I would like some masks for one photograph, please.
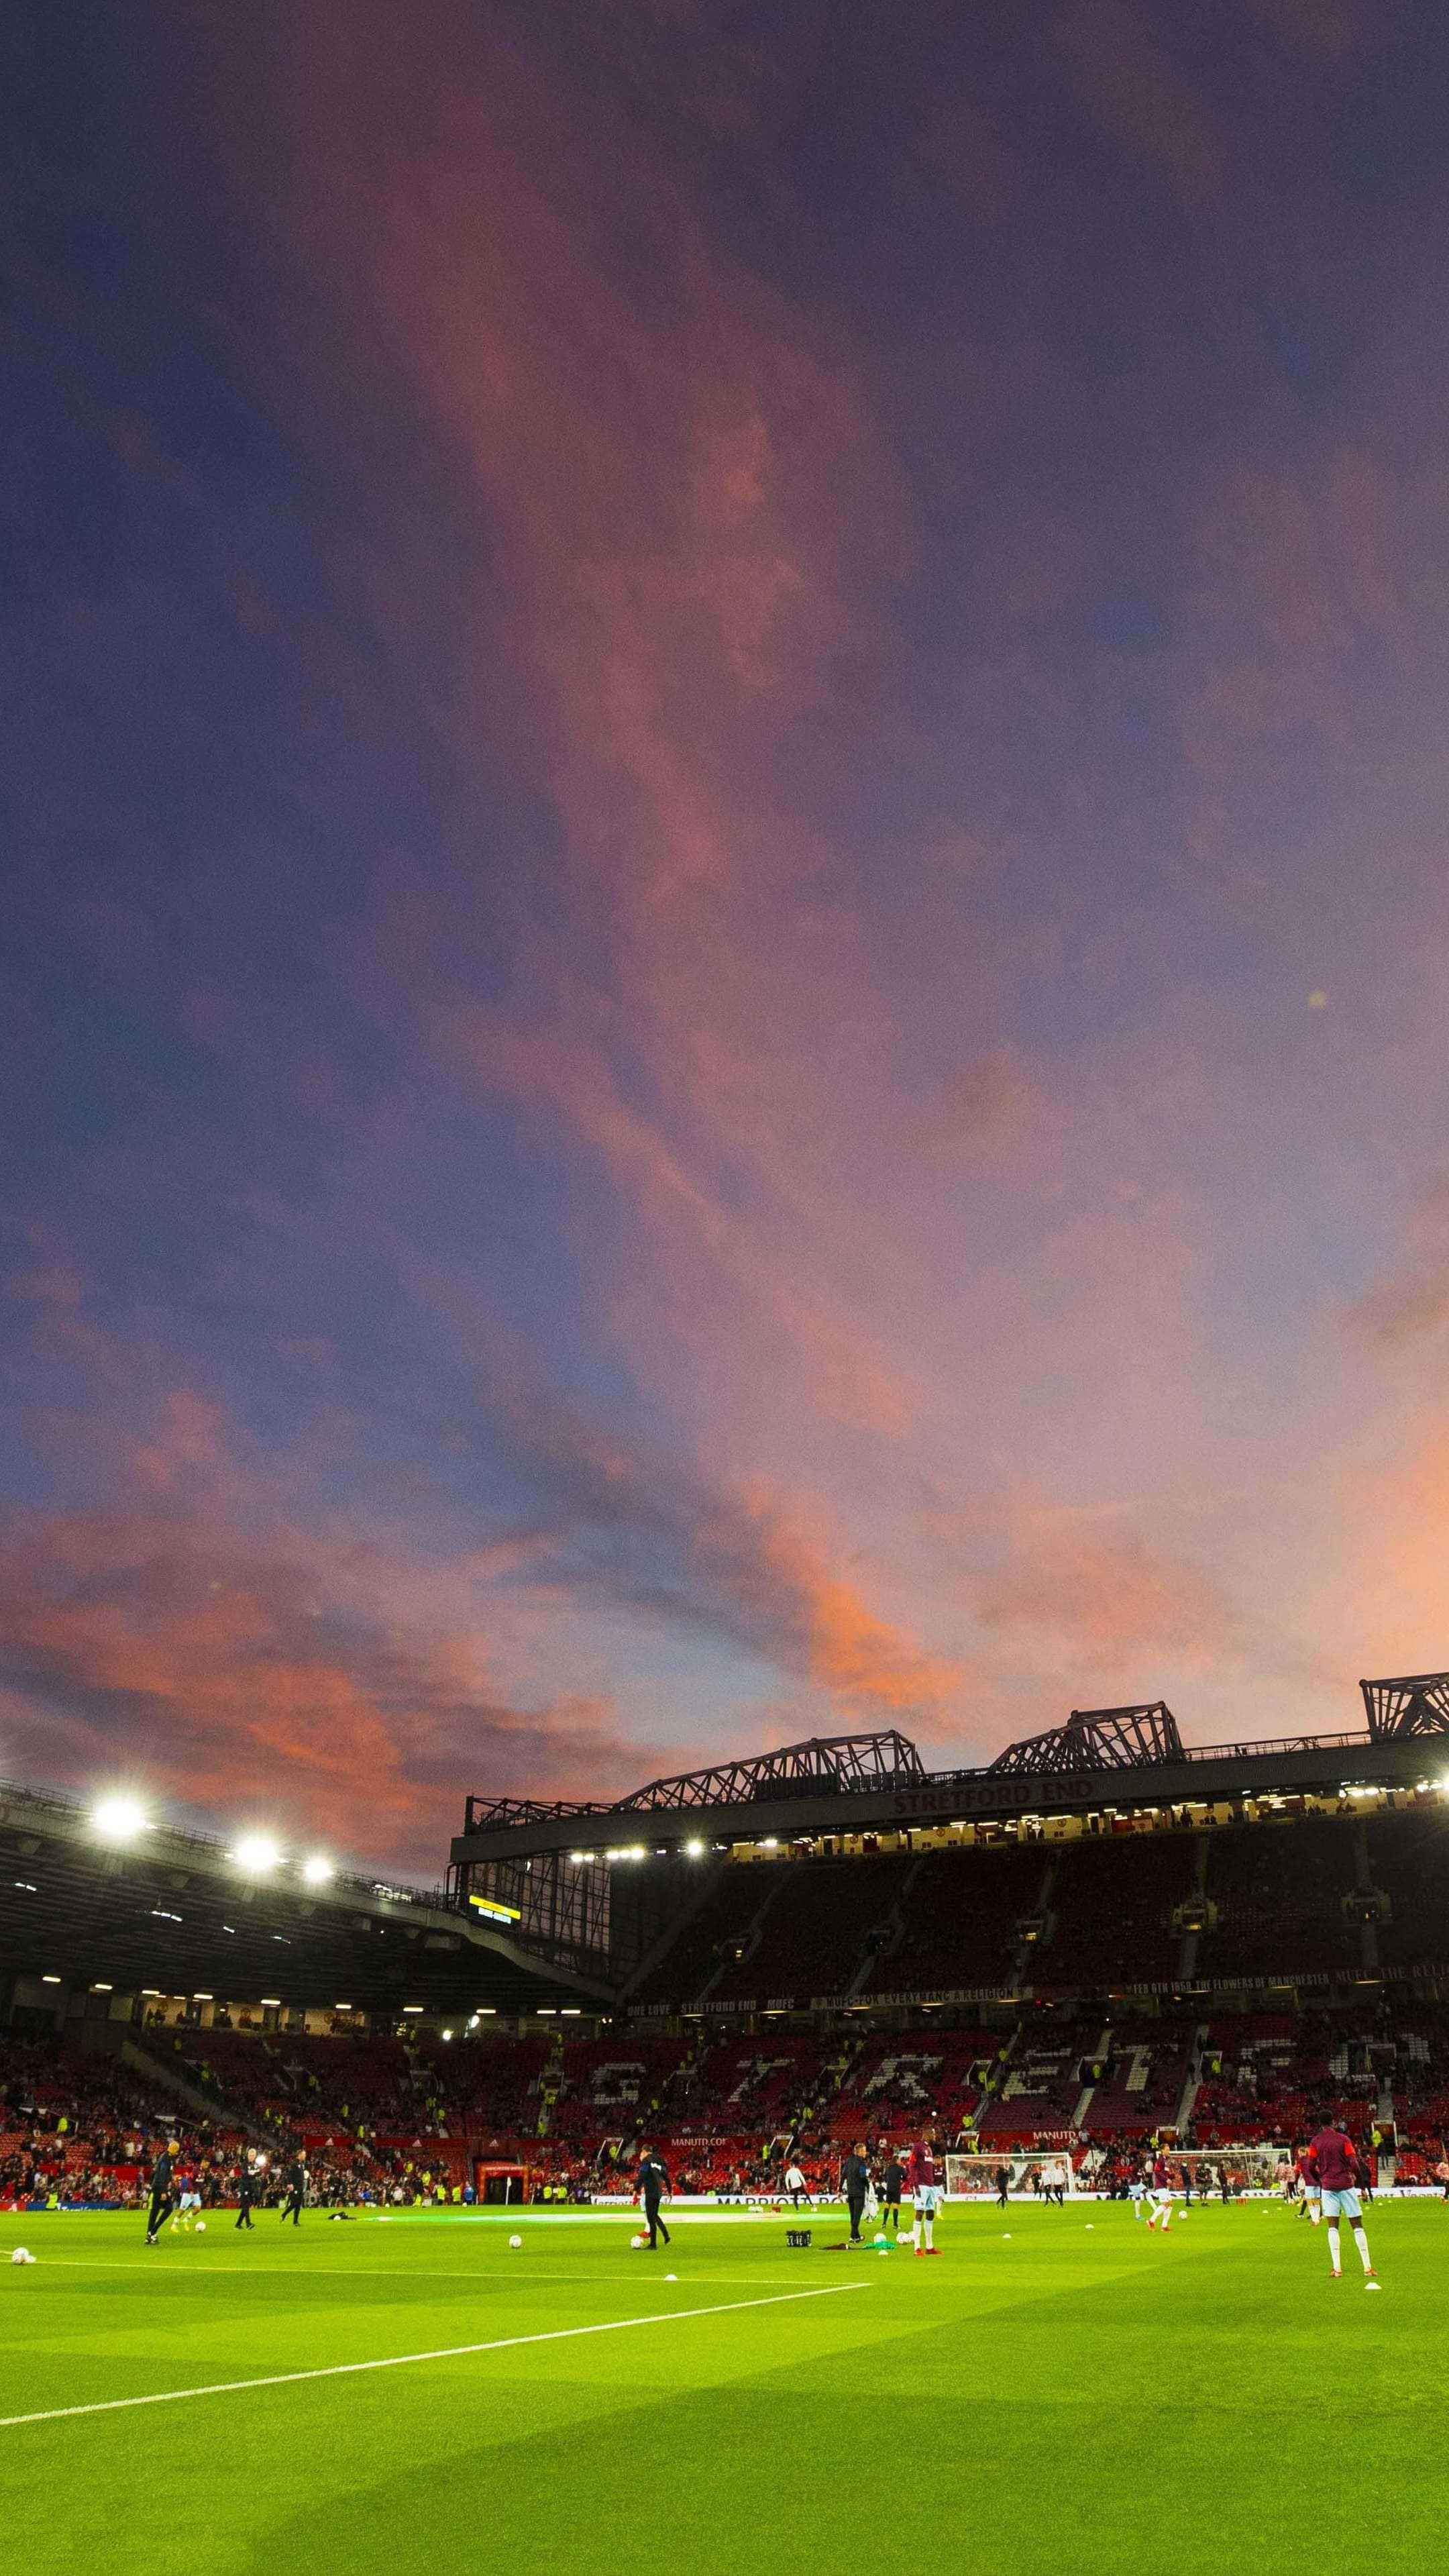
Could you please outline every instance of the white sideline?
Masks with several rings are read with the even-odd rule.
[[[226,2383],[217,2383],[0,2417],[0,2429],[173,2402],[264,2387],[363,2373],[511,2348],[594,2335],[847,2293],[872,2286],[866,2282],[856,2281],[740,2302],[722,2303],[582,2326],[493,2339],[429,2351],[262,2376]]]

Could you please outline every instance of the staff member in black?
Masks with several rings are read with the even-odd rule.
[[[893,2151],[885,2163],[881,2178],[880,2195],[882,2206],[882,2225],[888,2225],[898,2236],[900,2221],[900,2206],[904,2182],[904,2170]]]
[[[656,2250],[660,2236],[667,2246],[671,2240],[669,2232],[660,2214],[661,2196],[673,2190],[665,2165],[651,2148],[645,2147],[639,2169],[639,2191],[649,2232],[649,2250]]]
[[[285,2171],[285,2186],[287,2195],[282,2214],[282,2225],[290,2218],[295,2227],[299,2224],[306,2186],[305,2151],[299,2148]]]
[[[155,2245],[161,2227],[173,2209],[173,2181],[175,2166],[175,2148],[170,2142],[165,2142],[154,2162],[151,2180],[151,2200],[147,2226],[147,2244]]]
[[[857,2142],[852,2152],[844,2161],[842,2180],[850,2221],[850,2243],[861,2243],[860,2225],[870,2180],[865,2142]]]
[[[254,2227],[251,2213],[258,2179],[252,2154],[249,2150],[244,2154],[238,2170],[238,2195],[239,2207],[236,2228],[250,2230]]]
[[[993,2179],[996,2193],[997,2206],[1002,2209],[1007,2209],[1010,2180],[1010,2169],[1004,2164],[998,2164],[994,2171]]]

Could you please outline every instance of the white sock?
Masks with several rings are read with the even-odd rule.
[[[1321,2220],[1321,2208],[1315,2203],[1310,2205],[1309,2212],[1311,2223],[1315,2226],[1319,2225]]]
[[[1366,2274],[1372,2269],[1365,2231],[1361,2226],[1355,2226],[1354,2233],[1363,2269]]]
[[[1327,2228],[1332,2271],[1336,2277],[1340,2272],[1340,2235],[1336,2222],[1329,2220]]]
[[[924,2217],[923,2224],[927,2250],[931,2250],[933,2243],[933,2215],[928,2214]]]

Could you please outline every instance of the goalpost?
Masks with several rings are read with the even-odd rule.
[[[1099,2197],[1107,2187],[1102,2178],[1102,2168],[1116,2162],[1116,2151],[1090,2146],[1076,2165],[1068,2147],[1027,2151],[981,2147],[947,2153],[945,2160],[948,2198],[975,2200],[996,2197],[998,2168],[1007,2168],[1009,2197],[1034,2201],[1042,2196],[1049,2180],[1059,2175],[1067,2198]],[[1276,2192],[1280,2187],[1280,2170],[1290,2151],[1273,2143],[1184,2150],[1165,2142],[1161,2149],[1175,2184],[1190,2185],[1193,2199],[1219,2197],[1225,2181],[1229,2197]],[[1137,2170],[1159,2150],[1146,2138],[1141,2143]]]
[[[1027,2151],[979,2148],[946,2153],[947,2197],[971,2199],[994,2197],[998,2191],[997,2170],[1007,2168],[1009,2195],[1034,2199],[1049,2185],[1059,2184],[1067,2197],[1076,2197],[1080,2188],[1069,2148]]]

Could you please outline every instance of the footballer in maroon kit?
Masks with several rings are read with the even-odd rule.
[[[1363,2223],[1359,2192],[1360,2164],[1352,2139],[1341,2129],[1328,2122],[1312,2139],[1303,2162],[1304,2175],[1320,2192],[1323,2218],[1327,2228],[1332,2280],[1340,2279],[1340,2215],[1348,2217],[1357,2244],[1367,2289],[1377,2290],[1379,2286],[1371,2261]]]
[[[934,2219],[941,2200],[941,2172],[931,2141],[924,2139],[909,2150],[906,2168],[907,2187],[913,2197],[914,2213],[913,2236],[917,2255],[934,2255],[933,2233]]]

